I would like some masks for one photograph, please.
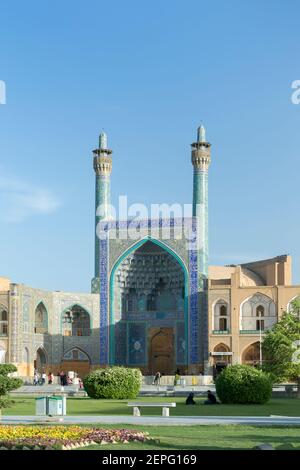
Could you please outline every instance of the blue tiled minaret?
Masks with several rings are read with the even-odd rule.
[[[197,253],[198,288],[199,296],[199,324],[201,343],[200,347],[201,353],[201,361],[204,366],[204,373],[208,373],[208,301],[207,288],[208,266],[208,171],[211,159],[210,154],[210,150],[211,144],[206,141],[206,134],[204,126],[202,125],[198,128],[197,137],[197,141],[192,144],[193,183],[193,217],[195,217],[197,226],[197,236],[198,240]]]
[[[96,232],[97,224],[101,221],[109,218],[110,202],[110,177],[112,169],[112,157],[111,159],[112,150],[108,149],[107,140],[107,135],[102,131],[99,137],[99,147],[93,151],[94,157],[93,162],[93,166],[95,173],[95,258],[94,277],[92,280],[92,284],[91,289],[92,293],[99,293],[100,289],[100,281],[99,277],[100,265],[100,240]]]

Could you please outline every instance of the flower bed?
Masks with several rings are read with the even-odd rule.
[[[90,445],[101,444],[124,443],[133,442],[143,442],[148,439],[147,433],[124,429],[105,429],[74,426],[5,426],[0,426],[0,450],[14,450],[18,449],[31,450],[67,450]]]

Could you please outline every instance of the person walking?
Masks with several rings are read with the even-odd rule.
[[[53,382],[54,377],[52,372],[51,371],[48,375],[48,383],[50,386]]]
[[[160,383],[161,373],[159,372],[158,371],[155,375],[154,381],[154,385],[157,385],[157,387]]]
[[[59,374],[60,382],[61,386],[64,386],[64,375],[65,375],[63,371],[62,370]]]
[[[41,375],[42,379],[42,384],[43,386],[46,382],[46,377],[47,379],[46,373],[44,370],[42,373],[42,377]]]
[[[68,385],[67,374],[65,373],[63,373],[63,384],[61,385],[66,386]]]
[[[34,386],[37,386],[39,381],[39,377],[37,371],[35,371],[34,374],[33,382]]]

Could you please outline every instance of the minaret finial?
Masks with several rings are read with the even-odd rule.
[[[107,138],[107,134],[102,130],[99,137],[99,148],[102,150],[106,150],[108,149]]]
[[[198,127],[197,136],[197,142],[206,142],[206,132],[204,127],[201,121],[201,124],[199,128]]]

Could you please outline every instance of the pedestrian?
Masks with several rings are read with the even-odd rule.
[[[34,386],[37,386],[39,381],[39,377],[37,371],[35,371],[34,374],[33,382]]]
[[[60,382],[61,386],[64,386],[64,375],[65,375],[63,371],[62,370],[59,374]]]
[[[154,381],[154,385],[159,385],[160,383],[161,374],[159,371],[155,374]]]
[[[54,377],[52,372],[51,371],[48,375],[48,383],[50,386],[53,382]]]
[[[174,386],[179,385],[180,377],[180,376],[177,372],[176,370],[174,380]]]
[[[42,385],[44,385],[46,381],[47,375],[46,377],[46,373],[47,372],[43,371],[42,376]]]

